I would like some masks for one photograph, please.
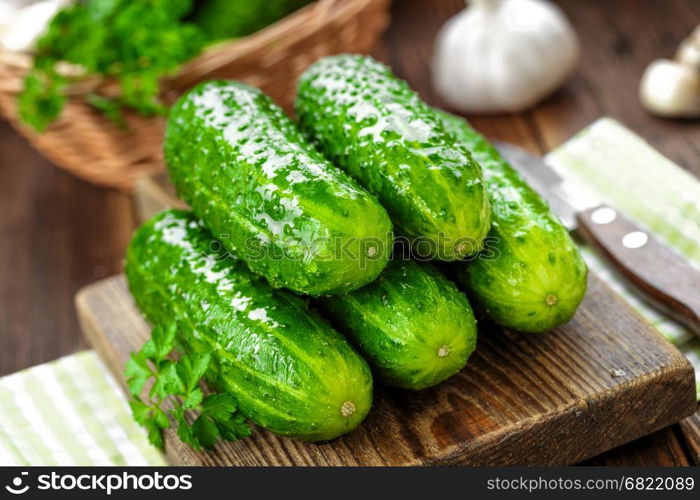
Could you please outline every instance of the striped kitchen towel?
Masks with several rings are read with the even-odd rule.
[[[546,156],[546,160],[558,170],[562,176],[592,193],[596,198],[612,205],[695,265],[700,268],[700,181],[654,149],[642,139],[611,118],[601,118]],[[588,265],[593,269],[662,333],[666,338],[677,346],[695,367],[697,395],[700,401],[700,340],[684,327],[658,312],[640,300],[628,284],[591,249],[583,248]]]
[[[145,433],[132,419],[130,411],[122,392],[106,367],[94,351],[85,351],[0,378],[0,465],[164,465],[165,461],[159,451],[148,443]]]

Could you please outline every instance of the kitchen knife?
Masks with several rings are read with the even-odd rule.
[[[511,144],[496,141],[495,146],[502,155],[541,196],[546,200],[565,226],[602,251],[613,265],[624,275],[649,302],[700,335],[700,271],[669,247],[665,245],[620,212],[596,199],[595,195],[563,178],[540,158]]]

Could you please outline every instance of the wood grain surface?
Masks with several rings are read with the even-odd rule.
[[[134,224],[130,200],[126,195],[92,187],[58,170],[40,156],[6,124],[0,121],[0,343],[0,376],[87,347],[77,324],[72,297],[81,286],[118,271]],[[696,0],[557,0],[578,32],[582,45],[582,60],[575,74],[560,91],[530,112],[518,115],[470,116],[470,121],[490,138],[510,141],[538,154],[551,149],[600,116],[609,115],[629,127],[678,164],[700,177],[700,122],[658,119],[642,111],[636,96],[638,82],[646,65],[656,58],[671,56],[679,43],[700,21],[700,3]],[[441,24],[464,5],[463,0],[396,0],[392,10],[393,21],[377,53],[432,104],[443,105],[431,89],[428,67],[433,39]],[[700,415],[598,458],[599,462],[634,465],[697,463],[700,446]],[[665,445],[673,435],[679,447]]]
[[[700,467],[700,412],[696,412],[694,415],[680,422],[678,430],[678,434],[680,435],[681,442],[684,446],[692,464]]]
[[[477,349],[464,370],[437,387],[417,392],[376,388],[373,409],[358,430],[329,443],[313,444],[278,437],[257,427],[251,439],[221,444],[211,453],[195,453],[172,432],[166,433],[166,451],[171,464],[206,465],[557,465],[574,463],[673,423],[695,412],[695,391],[693,369],[684,357],[595,276],[591,276],[587,295],[572,322],[542,335],[523,334],[481,324]],[[83,288],[76,300],[81,325],[87,337],[123,384],[123,368],[131,352],[139,349],[151,331],[136,310],[122,275]]]

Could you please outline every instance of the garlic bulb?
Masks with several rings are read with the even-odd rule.
[[[521,111],[531,107],[554,91],[573,70],[578,59],[579,45],[575,32],[559,8],[547,0],[470,0],[467,8],[447,22],[438,35],[433,61],[433,82],[436,89],[451,106],[464,112],[512,112]]]
[[[700,26],[698,26],[691,35],[682,42],[676,54],[675,58],[678,62],[695,68],[700,70]]]
[[[700,77],[697,71],[690,67],[671,60],[660,59],[650,64],[643,75],[640,87],[640,98],[644,106],[651,112],[660,116],[673,117],[695,117],[700,116]]]
[[[0,43],[0,47],[11,51],[26,52],[33,50],[36,41],[46,28],[51,20],[62,7],[72,2],[68,0],[42,0],[38,1],[0,0]]]
[[[640,84],[640,100],[647,110],[660,116],[671,117],[683,117],[687,118],[700,117],[700,26],[693,34],[682,42],[677,52],[674,60],[664,59],[659,59],[651,63],[644,72]]]

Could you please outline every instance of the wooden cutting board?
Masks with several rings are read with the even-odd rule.
[[[419,392],[376,388],[374,407],[365,421],[357,430],[330,443],[312,444],[279,437],[258,428],[251,438],[218,446],[212,454],[195,453],[172,433],[166,434],[166,452],[172,464],[213,465],[412,465],[447,464],[492,465],[559,465],[576,463],[671,424],[693,413],[696,409],[694,372],[687,360],[598,278],[591,275],[588,294],[573,321],[547,334],[521,334],[481,323],[477,350],[464,370],[440,386]],[[121,275],[85,287],[75,299],[84,333],[123,385],[123,366],[131,351],[138,350],[149,334],[149,328],[136,309]],[[176,196],[164,173],[139,180],[134,194],[140,218],[145,219],[166,207],[186,207]]]
[[[522,334],[481,325],[478,347],[465,369],[440,386],[419,392],[376,388],[374,407],[359,429],[334,441],[317,445],[279,437],[257,427],[251,438],[223,444],[210,453],[196,453],[181,443],[172,432],[166,433],[166,451],[170,463],[180,465],[422,465],[445,464],[492,465],[560,465],[578,462],[675,422],[695,411],[694,372],[685,358],[595,276],[590,277],[589,292],[573,321],[547,334]],[[122,274],[87,286],[75,298],[83,331],[122,384],[122,370],[130,352],[139,349],[151,330],[135,308]]]

